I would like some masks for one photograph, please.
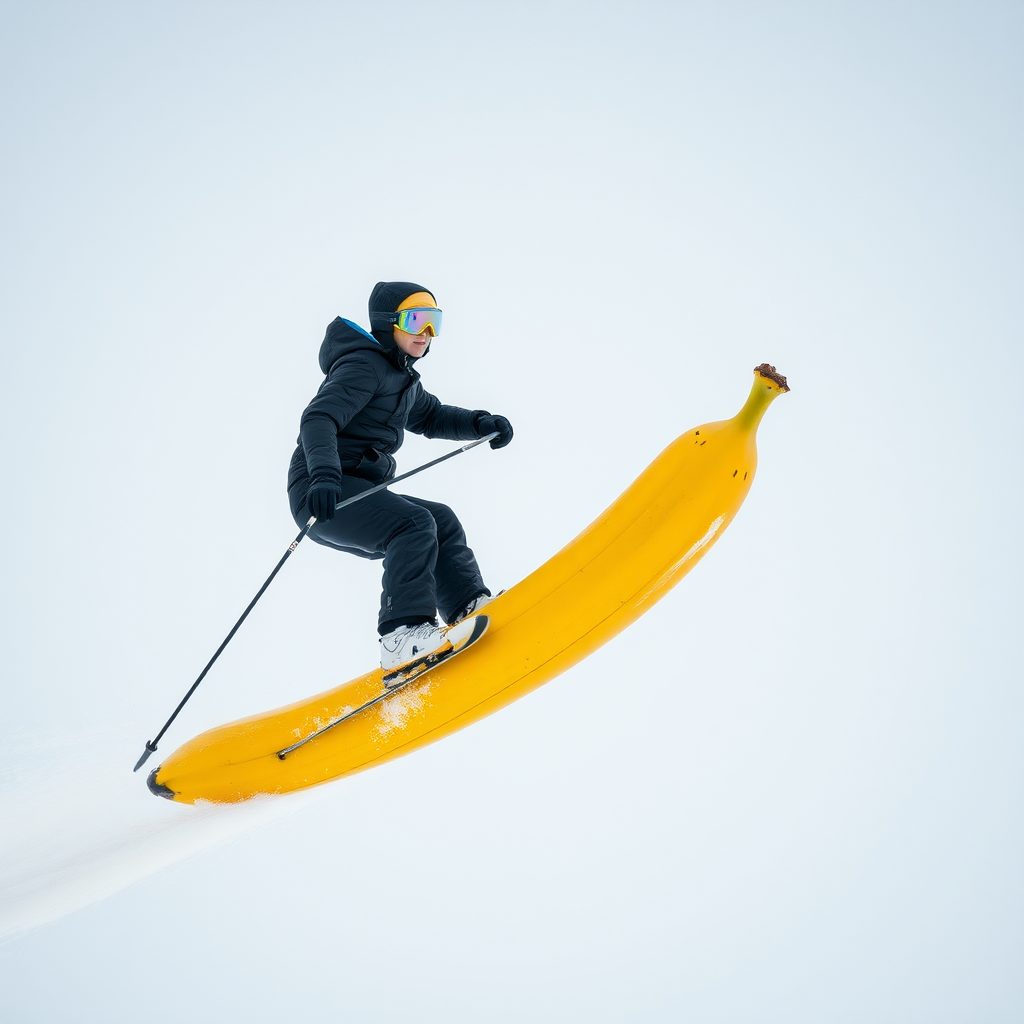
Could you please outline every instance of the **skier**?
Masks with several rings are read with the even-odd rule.
[[[308,534],[318,543],[370,559],[383,559],[382,595],[378,623],[382,667],[387,675],[449,647],[445,629],[438,626],[438,610],[449,627],[478,612],[491,598],[458,518],[448,506],[384,489],[335,513],[336,504],[395,475],[394,453],[402,446],[405,429],[433,438],[469,440],[497,432],[490,447],[503,448],[514,437],[510,422],[502,416],[445,405],[422,387],[417,366],[440,331],[442,314],[430,290],[412,282],[378,282],[369,298],[370,333],[340,316],[329,324],[318,357],[326,378],[300,418],[300,437],[287,474],[291,513],[300,528],[314,515],[317,521]]]

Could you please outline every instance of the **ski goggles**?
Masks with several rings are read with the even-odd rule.
[[[422,333],[429,328],[435,337],[440,333],[442,317],[442,311],[434,307],[416,307],[392,313],[381,313],[376,315],[397,326],[401,330],[410,334],[417,335]]]

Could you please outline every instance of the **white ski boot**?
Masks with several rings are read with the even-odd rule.
[[[404,626],[380,638],[384,687],[392,688],[412,679],[476,642],[487,629],[488,621],[485,616],[475,616],[473,620],[445,627],[437,627],[428,622],[414,626]]]
[[[386,673],[394,670],[409,662],[443,649],[448,644],[444,630],[428,622],[414,626],[403,626],[381,637],[381,667]]]
[[[475,598],[460,612],[453,619],[451,625],[454,625],[473,615],[477,614],[485,606],[495,599],[485,594],[480,594]],[[502,590],[495,596],[499,596],[506,591]]]

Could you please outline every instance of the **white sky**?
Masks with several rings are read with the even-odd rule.
[[[1018,1021],[1024,1014],[1022,907],[1021,486],[1019,372],[1024,271],[1024,8],[1019,3],[733,4],[5,3],[0,8],[2,530],[0,752],[13,865],[95,864],[80,894],[53,896],[48,922],[0,946],[0,1010],[9,1021],[680,1021]],[[679,432],[738,410],[757,362],[772,361],[794,385],[761,425],[759,476],[740,516],[702,565],[635,627],[582,665],[496,716],[411,757],[327,787],[205,855],[179,860],[236,832],[153,798],[130,768],[295,534],[283,487],[301,410],[321,380],[315,359],[326,323],[339,313],[364,323],[369,288],[383,278],[415,279],[437,292],[447,328],[421,369],[441,399],[509,415],[517,438],[504,452],[475,451],[432,472],[415,491],[459,510],[492,587],[511,586],[576,534]],[[379,567],[304,544],[161,745],[166,753],[198,731],[341,683],[374,664]],[[403,470],[452,447],[412,438],[400,456]]]

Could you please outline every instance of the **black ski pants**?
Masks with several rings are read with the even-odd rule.
[[[369,559],[383,559],[382,598],[377,628],[382,635],[401,624],[435,620],[438,610],[448,623],[479,594],[489,594],[462,526],[453,510],[446,505],[411,496],[395,494],[386,488],[337,512],[332,520],[315,522],[308,535],[317,543]],[[374,487],[373,481],[346,475],[342,481],[343,500]],[[293,518],[301,528],[310,517],[304,498],[298,507],[292,506]]]

